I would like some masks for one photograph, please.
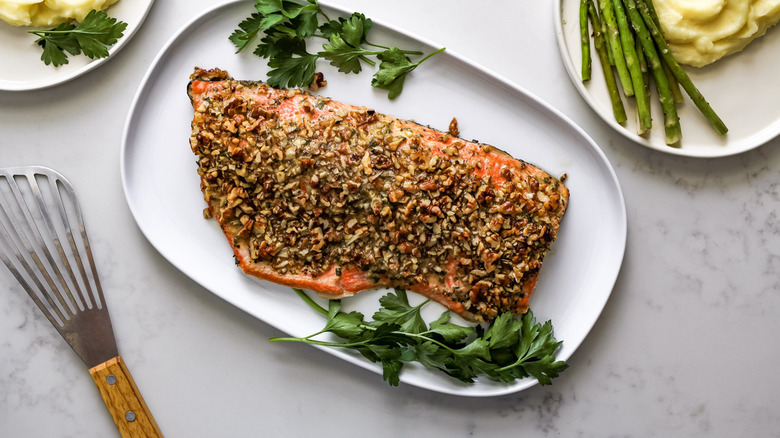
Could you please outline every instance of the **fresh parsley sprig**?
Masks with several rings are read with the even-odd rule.
[[[406,362],[417,362],[428,368],[441,371],[463,382],[472,383],[480,376],[485,376],[492,380],[509,383],[529,376],[537,378],[541,385],[547,385],[569,366],[562,361],[556,361],[555,356],[562,342],[555,340],[551,322],[538,323],[530,310],[519,319],[508,313],[502,314],[485,329],[482,325],[464,326],[450,322],[450,312],[446,311],[428,326],[421,315],[421,309],[429,300],[415,306],[410,305],[405,290],[398,289],[380,298],[380,308],[368,322],[360,312],[342,312],[340,300],[330,300],[326,310],[299,289],[293,290],[313,308],[327,317],[327,324],[318,332],[302,338],[286,337],[273,338],[269,341],[291,341],[323,346],[353,349],[372,362],[380,362],[383,368],[383,377],[392,387],[400,383],[400,372]],[[345,341],[333,342],[313,339],[324,333],[331,333]]]
[[[440,49],[413,63],[409,56],[423,55],[422,52],[378,45],[367,40],[373,22],[360,13],[354,13],[347,18],[330,19],[321,9],[317,0],[307,0],[306,4],[283,0],[255,0],[256,12],[241,22],[229,38],[239,53],[247,48],[259,35],[263,35],[252,53],[268,60],[268,65],[271,69],[266,83],[275,87],[303,87],[312,84],[316,71],[316,61],[324,59],[343,73],[361,73],[364,64],[376,66],[375,58],[381,61],[372,81],[372,86],[388,91],[388,97],[393,100],[401,93],[406,76],[432,56],[444,50]],[[311,38],[325,39],[321,50],[311,54],[307,50],[307,41]]]
[[[44,49],[40,59],[47,65],[61,66],[69,63],[68,54],[75,55],[83,54],[92,59],[108,57],[108,47],[114,44],[122,37],[128,24],[108,16],[104,11],[91,10],[79,24],[63,23],[51,30],[27,30],[39,37],[35,42]]]

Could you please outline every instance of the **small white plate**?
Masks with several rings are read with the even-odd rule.
[[[546,260],[530,305],[539,321],[553,320],[556,337],[564,342],[557,358],[567,360],[583,340],[599,316],[609,296],[622,262],[626,238],[626,213],[623,197],[612,167],[595,143],[566,117],[522,89],[448,50],[430,59],[407,78],[402,95],[389,102],[386,92],[371,88],[371,71],[356,75],[343,75],[324,62],[319,65],[329,84],[318,93],[345,102],[365,105],[381,112],[446,130],[453,116],[457,116],[461,135],[497,146],[556,175],[567,174],[571,200],[553,250]],[[251,49],[238,56],[228,38],[239,22],[254,10],[250,1],[233,2],[208,10],[181,29],[158,54],[140,86],[126,123],[121,152],[122,181],[128,204],[141,230],[162,255],[187,275],[207,289],[250,314],[294,336],[304,336],[321,330],[326,320],[310,308],[288,288],[246,276],[235,266],[231,248],[214,220],[204,220],[201,213],[205,205],[199,186],[196,159],[188,145],[193,111],[185,90],[194,67],[226,69],[236,79],[265,79],[267,68],[264,61],[251,54]],[[402,370],[402,382],[436,391],[467,396],[492,396],[519,391],[537,383],[536,379],[524,379],[508,385],[483,380],[469,386],[440,373],[411,364]],[[371,38],[375,43],[415,49],[428,53],[440,47],[378,22],[374,22]],[[367,291],[342,301],[346,309],[372,314],[385,291]],[[381,374],[379,366],[342,350],[324,349],[329,353]],[[437,304],[428,304],[426,317],[438,316],[444,309]],[[344,11],[323,6],[330,17],[347,15]]]
[[[125,45],[140,27],[152,5],[154,0],[121,0],[105,11],[108,15],[128,24],[123,36],[118,42],[109,48],[109,57],[92,60],[82,55],[75,56],[69,55],[69,64],[57,67],[46,65],[40,58],[43,50],[34,42],[38,37],[26,31],[33,27],[14,27],[0,20],[0,56],[3,66],[0,70],[0,90],[15,91],[22,91],[46,88],[60,84],[75,78],[101,65],[109,59]]]
[[[582,83],[580,70],[581,56],[579,18],[579,0],[556,0],[554,7],[556,33],[563,62],[574,85],[585,100],[602,119],[619,133],[636,142],[653,149],[672,154],[694,157],[717,157],[733,155],[756,148],[780,134],[780,88],[777,77],[780,61],[776,55],[780,49],[780,29],[770,29],[765,36],[752,42],[740,53],[732,55],[703,68],[683,67],[694,83],[730,130],[723,138],[715,132],[687,96],[685,102],[678,106],[683,136],[679,148],[667,146],[665,141],[660,107],[654,95],[652,103],[654,127],[647,138],[636,135],[635,106],[624,99],[628,120],[623,126],[615,122],[609,98],[604,81],[603,71],[591,43],[593,56],[591,81]]]

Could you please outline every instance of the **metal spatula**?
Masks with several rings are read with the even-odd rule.
[[[87,366],[114,421],[123,437],[154,437],[162,435],[118,351],[109,315],[103,295],[76,195],[70,183],[59,173],[45,167],[14,167],[0,169],[0,258],[44,314]]]

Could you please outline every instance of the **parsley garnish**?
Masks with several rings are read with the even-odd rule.
[[[388,90],[388,97],[392,99],[398,96],[401,92],[406,76],[423,62],[432,56],[444,50],[443,48],[430,54],[416,63],[411,62],[401,51],[395,48],[391,48],[377,55],[381,62],[379,70],[374,76],[372,82],[372,86],[379,88]]]
[[[314,79],[317,60],[324,59],[343,73],[361,73],[364,64],[376,66],[375,58],[381,61],[372,81],[372,86],[387,90],[389,99],[395,99],[401,92],[406,76],[423,62],[444,49],[440,49],[413,63],[409,56],[422,55],[422,52],[377,45],[366,40],[372,25],[372,20],[357,12],[346,18],[330,19],[321,9],[317,0],[307,0],[307,5],[284,0],[255,0],[256,13],[243,20],[229,38],[239,52],[247,48],[258,35],[264,34],[252,53],[267,60],[270,70],[267,83],[272,86],[281,88],[292,87],[304,87],[310,85]],[[306,41],[312,37],[324,39],[321,50],[315,53],[308,53]]]
[[[122,36],[128,24],[108,16],[104,11],[91,10],[83,20],[76,25],[69,23],[63,23],[51,30],[27,30],[39,37],[35,42],[44,49],[40,59],[47,65],[52,64],[56,66],[68,64],[68,54],[75,55],[83,54],[92,59],[108,57],[108,47],[116,43]]]
[[[327,317],[327,323],[321,331],[302,338],[273,337],[270,341],[293,341],[323,346],[353,349],[372,362],[380,362],[383,368],[383,377],[392,387],[400,383],[400,372],[406,362],[417,362],[428,368],[441,371],[463,382],[471,383],[482,375],[492,380],[509,383],[526,377],[536,377],[541,385],[547,385],[569,366],[563,362],[554,360],[556,353],[562,342],[555,340],[551,322],[538,323],[530,310],[519,319],[508,313],[502,314],[485,329],[482,325],[464,326],[450,322],[450,312],[446,311],[428,326],[421,316],[420,310],[429,300],[417,306],[410,306],[405,290],[398,289],[380,298],[381,307],[373,316],[373,320],[367,322],[361,313],[353,311],[348,313],[342,312],[340,300],[330,300],[327,311],[300,290],[294,289],[310,306]],[[330,342],[312,339],[328,331],[345,342]]]

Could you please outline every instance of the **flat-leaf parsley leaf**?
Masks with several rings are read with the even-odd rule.
[[[388,90],[388,98],[393,99],[401,93],[406,76],[419,66],[423,62],[432,56],[444,50],[443,48],[434,52],[417,62],[412,62],[403,52],[396,48],[390,48],[377,55],[381,62],[379,68],[372,81],[372,86],[382,89]]]
[[[343,73],[361,73],[364,63],[374,67],[377,63],[372,58],[377,58],[380,63],[371,85],[388,91],[388,97],[393,100],[401,93],[406,76],[431,56],[444,50],[438,50],[416,62],[412,61],[408,56],[422,55],[422,52],[372,44],[367,38],[372,26],[371,20],[357,12],[346,18],[331,19],[322,11],[317,0],[307,0],[306,4],[283,0],[255,0],[255,13],[240,22],[229,38],[236,48],[236,53],[246,49],[259,34],[264,34],[252,53],[266,59],[271,70],[266,82],[273,87],[307,87],[314,81],[317,59],[324,59]],[[322,49],[313,54],[307,51],[307,41],[312,37],[323,39]]]
[[[44,49],[40,59],[47,65],[58,66],[68,64],[68,54],[75,55],[83,54],[92,59],[108,57],[108,47],[114,44],[122,37],[128,24],[108,16],[104,11],[91,10],[81,22],[76,25],[69,23],[63,23],[51,30],[27,30],[39,37],[35,42]]]
[[[360,312],[342,312],[340,300],[330,300],[326,310],[300,290],[293,290],[313,308],[327,317],[326,325],[321,331],[302,338],[272,337],[271,341],[292,341],[324,346],[356,350],[370,361],[381,364],[384,378],[391,386],[400,384],[400,374],[405,363],[418,362],[427,368],[441,371],[463,382],[472,383],[477,378],[483,376],[495,381],[510,382],[527,377],[534,377],[544,386],[568,367],[563,361],[557,361],[555,357],[561,343],[553,337],[551,321],[539,324],[530,310],[518,319],[508,313],[502,314],[485,329],[482,325],[464,326],[450,322],[450,312],[446,311],[428,327],[419,312],[428,300],[416,306],[410,305],[405,290],[399,289],[380,298],[380,308],[368,322]],[[324,341],[313,338],[324,333],[331,333],[344,342]]]

